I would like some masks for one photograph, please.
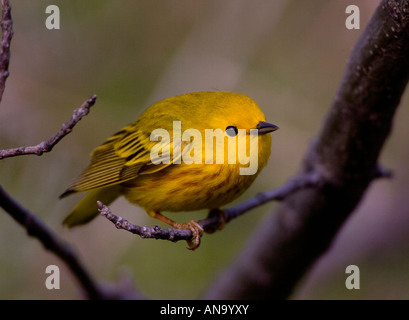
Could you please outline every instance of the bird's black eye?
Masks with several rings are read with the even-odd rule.
[[[225,131],[227,135],[233,137],[237,135],[238,134],[238,130],[237,127],[233,126],[228,126]]]

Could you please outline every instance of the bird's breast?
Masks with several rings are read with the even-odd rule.
[[[171,165],[164,169],[152,174],[142,175],[133,180],[122,185],[122,191],[124,195],[130,202],[135,203],[147,210],[166,211],[190,211],[208,208],[218,208],[232,201],[241,195],[252,183],[257,175],[240,175],[240,164],[192,164],[188,165],[183,163]]]

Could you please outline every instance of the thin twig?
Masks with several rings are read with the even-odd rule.
[[[110,208],[102,203],[103,202],[98,201],[98,209],[101,215],[105,217],[110,221],[115,224],[118,229],[122,229],[138,235],[142,238],[149,238],[167,240],[175,242],[181,240],[187,240],[191,238],[192,234],[190,230],[175,229],[171,228],[163,229],[156,225],[154,227],[140,226],[132,224],[127,220],[117,216],[111,212]]]
[[[2,38],[0,46],[1,47],[0,52],[0,102],[2,99],[5,88],[6,79],[8,78],[9,74],[8,67],[9,69],[10,53],[10,45],[13,34],[11,12],[11,8],[8,0],[1,0],[2,8],[2,17],[1,22],[2,34]]]
[[[301,189],[311,187],[320,187],[320,175],[314,172],[298,178],[290,180],[282,186],[272,190],[260,193],[248,200],[234,207],[223,210],[224,216],[224,223],[227,223],[233,219],[240,216],[254,208],[259,206],[267,202],[275,200],[282,200],[291,194]],[[162,239],[174,242],[182,240],[190,240],[192,236],[191,230],[169,228],[163,229],[156,225],[152,227],[134,225],[127,220],[117,216],[111,212],[110,208],[98,200],[98,209],[100,214],[116,225],[117,229],[122,229],[138,235],[142,238]],[[196,222],[207,232],[212,233],[220,227],[221,221],[217,215],[210,214],[207,218]]]
[[[22,147],[15,148],[3,150],[0,150],[0,160],[9,157],[32,154],[41,155],[45,152],[51,151],[54,146],[65,136],[71,132],[73,128],[84,116],[88,114],[90,109],[95,103],[98,96],[94,95],[88,99],[78,108],[74,111],[72,116],[69,121],[63,124],[62,128],[53,137],[34,146]]]
[[[298,190],[310,187],[315,187],[319,188],[321,185],[321,175],[317,172],[313,171],[300,177],[294,178],[289,180],[283,185],[275,189],[264,192],[259,193],[252,198],[229,209],[226,209],[224,212],[227,218],[228,218],[226,222],[241,215],[246,212],[267,202],[275,200],[280,201],[287,197],[288,195],[292,194]]]
[[[89,298],[94,299],[137,299],[144,298],[133,287],[129,285],[129,277],[116,284],[98,284],[84,266],[71,246],[60,238],[50,229],[46,225],[42,220],[25,208],[15,200],[0,186],[0,206],[16,221],[25,228],[29,235],[39,240],[46,249],[52,252],[63,260],[75,276]],[[94,105],[97,97],[98,96],[94,95],[74,111],[73,115],[69,121],[64,123],[60,131],[50,139],[42,142],[36,146],[16,148],[7,150],[0,150],[0,159],[27,154],[35,154],[40,155],[45,152],[49,152],[62,138],[72,131],[73,127],[89,112],[90,107]],[[2,38],[0,45],[0,103],[4,92],[6,79],[10,75],[8,70],[10,58],[10,44],[13,34],[12,25],[11,10],[10,5],[8,0],[1,0],[2,10],[1,20]]]
[[[268,202],[273,201],[281,201],[290,195],[301,189],[309,188],[313,187],[318,189],[323,187],[324,181],[320,173],[316,171],[312,171],[299,177],[288,180],[285,184],[277,188],[264,192],[259,193],[252,198],[233,207],[223,210],[224,223],[227,223],[251,210]],[[191,230],[169,228],[163,229],[157,225],[152,227],[135,225],[131,223],[127,220],[112,213],[109,207],[99,201],[97,202],[99,213],[113,223],[118,229],[122,229],[137,235],[144,239],[148,238],[166,240],[174,242],[191,239],[192,235]],[[211,214],[206,218],[196,222],[203,228],[205,232],[212,233],[220,227],[221,222],[219,216],[214,214]],[[392,174],[390,170],[378,165],[375,173],[372,179],[385,178],[391,178]]]

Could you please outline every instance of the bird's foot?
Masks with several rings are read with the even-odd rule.
[[[215,231],[224,229],[225,226],[227,222],[227,218],[223,210],[219,209],[213,209],[211,210],[210,210],[207,219],[215,217],[219,220],[218,221],[217,225],[213,228],[206,228],[206,232],[209,233],[214,233]]]
[[[200,244],[200,240],[204,230],[200,224],[192,220],[188,222],[184,223],[182,223],[176,222],[164,216],[160,213],[156,211],[148,211],[148,214],[152,217],[157,219],[171,226],[176,229],[179,229],[190,230],[192,234],[192,238],[187,240],[186,240],[188,244],[188,249],[193,250],[197,249],[198,248]]]
[[[191,221],[184,223],[180,223],[174,222],[176,223],[172,226],[177,229],[181,229],[190,230],[192,234],[192,238],[188,240],[186,240],[188,244],[188,249],[190,250],[194,250],[198,248],[200,244],[201,237],[203,233],[204,230],[201,225],[193,220],[189,220]]]

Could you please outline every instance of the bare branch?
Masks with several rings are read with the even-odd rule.
[[[86,295],[90,299],[146,299],[131,283],[129,275],[122,275],[121,279],[116,283],[98,283],[87,270],[70,244],[60,238],[37,216],[33,214],[14,199],[0,186],[0,206],[16,221],[25,228],[28,234],[40,241],[44,248],[58,256],[67,266],[71,271]]]
[[[265,192],[259,193],[254,197],[234,207],[223,210],[224,224],[267,202],[275,200],[282,200],[293,193],[303,188],[313,187],[319,187],[320,183],[320,176],[314,172],[306,175],[290,180],[281,187]],[[168,240],[174,242],[182,240],[189,240],[193,237],[190,230],[169,228],[163,229],[156,225],[154,227],[140,226],[132,224],[127,220],[117,216],[111,212],[110,208],[99,201],[97,202],[99,213],[113,223],[118,229],[122,229],[138,235],[142,238],[146,238]],[[221,222],[218,216],[210,212],[209,216],[205,219],[196,222],[203,228],[205,232],[212,233],[220,227]]]
[[[0,102],[2,99],[5,88],[6,79],[8,78],[9,74],[8,67],[9,69],[10,53],[10,45],[13,34],[12,26],[11,9],[9,2],[9,0],[1,0],[2,8],[2,18],[1,20],[2,36],[0,56]]]
[[[64,123],[60,131],[51,138],[47,140],[42,142],[35,146],[21,147],[10,149],[0,150],[0,160],[9,157],[32,154],[41,155],[45,152],[51,151],[54,146],[65,136],[71,132],[73,128],[84,116],[88,114],[90,109],[95,103],[98,96],[94,95],[88,99],[78,108],[74,111],[72,116],[68,122]]]
[[[129,283],[129,277],[123,279],[119,283],[113,284],[104,284],[100,285],[94,280],[80,260],[70,245],[61,239],[50,229],[45,224],[40,218],[33,214],[14,199],[0,186],[0,206],[16,221],[25,228],[28,234],[41,242],[44,248],[52,252],[64,262],[72,272],[88,297],[92,299],[140,299],[144,297],[133,288]],[[0,150],[0,159],[21,155],[30,154],[40,155],[45,152],[49,152],[62,138],[72,131],[73,127],[86,115],[88,114],[90,109],[95,103],[97,96],[93,95],[74,111],[70,120],[64,123],[60,131],[50,139],[42,142],[36,146],[28,147],[23,147],[6,150]],[[1,0],[2,10],[1,24],[2,32],[2,36],[0,58],[0,101],[1,101],[5,87],[6,80],[9,75],[8,69],[10,57],[10,44],[13,33],[12,29],[11,8],[8,0]]]
[[[175,229],[171,228],[163,229],[156,225],[153,227],[143,227],[136,225],[132,224],[127,220],[117,216],[112,213],[108,206],[104,205],[102,202],[98,201],[98,209],[101,215],[105,217],[110,221],[115,224],[118,229],[122,229],[130,232],[134,234],[138,235],[142,238],[147,238],[167,240],[175,242],[181,240],[187,240],[191,238],[192,234],[190,230]]]
[[[259,206],[271,201],[281,201],[292,194],[302,189],[314,187],[318,189],[324,186],[324,181],[318,172],[314,171],[292,179],[288,181],[283,185],[275,189],[259,193],[252,198],[233,207],[223,210],[224,219],[223,223],[227,223],[236,218]],[[182,240],[190,240],[192,236],[191,230],[169,228],[163,229],[157,225],[151,227],[134,225],[127,220],[112,213],[109,207],[98,201],[97,203],[100,214],[114,224],[118,229],[122,229],[137,235],[144,239],[158,239],[176,242]],[[197,222],[203,229],[206,233],[211,233],[217,230],[221,227],[221,222],[218,216],[213,215],[211,211],[208,217]],[[392,178],[392,172],[382,166],[378,165],[373,175],[373,179],[384,178]]]
[[[99,287],[95,281],[88,272],[74,252],[71,246],[62,240],[51,230],[47,227],[41,219],[31,213],[16,201],[0,186],[0,206],[16,221],[26,229],[27,233],[40,241],[45,249],[49,250],[55,254],[63,260],[71,270],[87,294],[91,299],[101,299],[106,297],[104,292]]]
[[[257,194],[257,195],[250,199],[232,208],[224,210],[225,215],[228,217],[227,221],[228,221],[241,215],[252,209],[261,205],[267,202],[275,200],[280,201],[284,199],[291,194],[301,189],[311,187],[315,187],[319,188],[321,184],[321,178],[318,172],[312,172],[292,179],[283,185],[275,189]]]

